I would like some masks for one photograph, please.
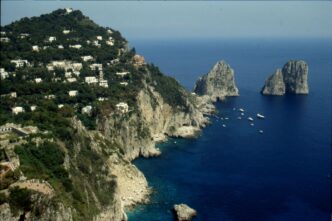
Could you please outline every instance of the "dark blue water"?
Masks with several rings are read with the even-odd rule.
[[[155,191],[149,205],[142,205],[129,213],[129,219],[133,221],[150,221],[155,220],[166,221],[175,219],[171,209],[174,203],[186,203],[198,211],[196,220],[213,221],[219,220],[228,221],[326,221],[330,220],[331,202],[331,89],[332,63],[332,42],[317,40],[253,40],[238,40],[163,41],[153,42],[133,41],[137,52],[144,55],[148,61],[155,63],[166,73],[176,78],[190,90],[198,76],[207,72],[216,61],[224,58],[235,70],[235,77],[241,96],[236,98],[229,98],[226,102],[217,104],[221,116],[230,118],[226,120],[211,118],[212,124],[203,130],[202,135],[197,139],[171,139],[167,143],[160,145],[163,153],[159,158],[139,159],[134,162],[144,173]],[[310,94],[308,96],[290,95],[279,97],[261,96],[259,92],[266,77],[290,59],[304,59],[309,65],[310,70],[309,75]],[[232,109],[242,107],[246,109],[246,117],[262,113],[266,116],[265,120],[255,120],[253,128],[246,119],[238,120],[239,112]],[[258,130],[264,130],[262,135]]]

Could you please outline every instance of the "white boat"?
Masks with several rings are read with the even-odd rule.
[[[259,113],[258,112],[256,116],[258,117],[256,118],[263,119],[265,118],[265,116]]]
[[[243,108],[239,108],[240,113],[241,112],[244,112],[244,109]]]
[[[263,134],[263,130],[259,130],[259,133]]]
[[[241,113],[241,116],[244,116],[244,113]]]
[[[236,108],[233,108],[233,110],[236,110]]]
[[[240,120],[242,119],[239,115],[239,117],[236,118]]]
[[[227,120],[230,118],[226,117],[223,119]]]
[[[250,126],[254,126],[254,123],[251,123]]]
[[[255,120],[251,117],[246,118],[250,121],[254,121]]]
[[[224,124],[221,126],[226,127],[226,125]]]

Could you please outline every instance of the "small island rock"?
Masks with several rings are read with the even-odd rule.
[[[275,74],[274,74],[267,79],[263,88],[261,92],[265,95],[284,95],[285,93],[302,94],[308,94],[309,92],[308,81],[307,83],[308,77],[308,66],[305,61],[299,60],[300,61],[291,60],[285,64],[282,70],[278,69]]]
[[[213,100],[217,100],[217,99],[221,100],[228,96],[239,96],[239,91],[235,84],[234,74],[234,70],[225,61],[221,60],[215,64],[213,68],[206,74],[198,79],[195,86],[194,91],[197,95],[206,95],[210,96]]]
[[[178,221],[188,221],[192,220],[193,217],[197,215],[197,214],[196,210],[193,209],[188,206],[189,205],[183,204],[174,205],[174,209],[176,213]]]

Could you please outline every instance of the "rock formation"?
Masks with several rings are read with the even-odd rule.
[[[174,205],[174,209],[176,213],[178,221],[190,221],[193,217],[197,215],[197,214],[196,210],[193,209],[188,206],[189,205],[183,204]]]
[[[197,80],[194,90],[195,93],[199,95],[206,95],[210,96],[213,100],[222,99],[227,96],[238,96],[239,94],[238,88],[236,87],[234,77],[234,70],[225,61],[221,60],[215,64],[213,68],[209,72],[209,73],[203,76]]]
[[[265,95],[284,95],[285,93],[302,94],[308,94],[309,90],[307,81],[308,77],[308,66],[305,62],[301,60],[297,61],[292,60],[287,62],[282,69],[278,69],[275,74],[274,74],[267,79],[263,88],[261,92]]]

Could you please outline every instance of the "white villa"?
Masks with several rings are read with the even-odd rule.
[[[17,93],[15,92],[10,92],[9,95],[11,98],[17,98]]]
[[[65,106],[63,104],[59,104],[58,107],[60,109]]]
[[[65,77],[68,78],[72,77],[72,72],[65,72]]]
[[[12,108],[12,113],[16,115],[25,111],[23,107],[17,106]]]
[[[117,110],[121,112],[122,113],[127,113],[129,109],[128,104],[123,102],[121,102],[116,105]]]
[[[99,86],[106,88],[110,87],[108,85],[108,81],[106,80],[100,80],[99,82]]]
[[[85,61],[89,61],[95,59],[90,55],[86,55],[88,56],[81,56],[82,60]]]
[[[104,101],[109,99],[105,97],[98,97],[98,101]]]
[[[103,65],[101,64],[93,63],[95,64],[91,64],[90,67],[91,70],[97,70],[101,71],[103,69]]]
[[[81,109],[81,113],[84,114],[91,115],[92,110],[92,106],[91,105],[87,105],[89,106],[86,106]]]
[[[120,82],[120,85],[127,86],[129,84],[126,82]]]
[[[51,94],[49,95],[45,95],[44,98],[47,99],[54,99],[57,97],[55,95]]]
[[[4,42],[7,43],[11,40],[7,37],[1,37],[0,40],[0,42]]]
[[[30,105],[30,109],[31,111],[35,111],[37,107],[36,105],[32,105],[31,107]]]
[[[15,66],[18,67],[23,67],[25,65],[29,66],[31,64],[26,60],[16,59],[18,60],[11,60],[11,63],[15,63]]]
[[[98,83],[98,79],[97,78],[93,76],[88,76],[90,77],[85,77],[85,82],[89,84],[93,84]]]
[[[74,45],[69,45],[69,48],[80,49],[82,48],[82,45],[78,44]]]
[[[107,32],[108,34],[112,34],[113,33],[112,30],[108,29]]]
[[[93,45],[97,47],[101,47],[101,43],[100,45],[98,40],[94,40],[96,41],[93,41]]]
[[[42,79],[40,78],[36,78],[34,79],[35,83],[41,83],[42,81]]]
[[[130,73],[128,72],[117,72],[116,75],[123,77],[127,75],[128,74]]]
[[[64,49],[64,46],[62,45],[58,45],[58,49]]]
[[[76,82],[77,82],[77,79],[75,78],[67,78],[67,82],[71,83]]]
[[[0,68],[0,71],[1,79],[5,79],[9,76],[8,72],[6,72],[4,68]]]
[[[96,39],[99,40],[103,40],[103,37],[101,36],[96,36]]]
[[[37,45],[33,45],[32,48],[32,50],[38,52],[39,50],[39,46]]]
[[[72,90],[68,92],[68,94],[70,97],[74,97],[78,95],[78,91],[76,90]]]
[[[69,14],[74,11],[73,10],[72,8],[71,8],[65,8],[66,13]]]
[[[54,36],[50,36],[48,39],[49,43],[50,42],[56,41],[56,37]]]
[[[113,46],[114,45],[114,41],[106,41],[106,44],[110,46]]]
[[[69,34],[70,32],[70,30],[65,30],[67,29],[63,30],[63,34]]]
[[[23,39],[30,36],[30,34],[26,33],[21,33],[20,36],[21,39]]]

